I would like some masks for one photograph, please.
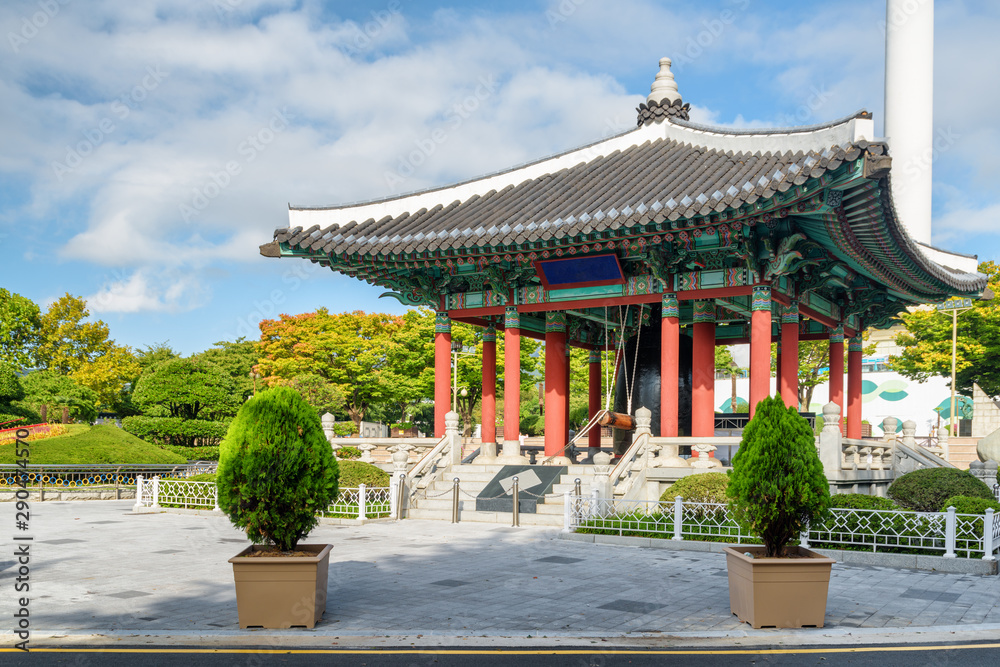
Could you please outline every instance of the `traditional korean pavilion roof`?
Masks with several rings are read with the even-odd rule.
[[[770,283],[790,298],[821,303],[823,312],[853,328],[886,324],[907,305],[939,301],[954,295],[980,295],[987,282],[970,260],[917,245],[896,217],[888,186],[892,168],[889,145],[875,138],[872,116],[865,110],[827,124],[779,129],[737,130],[691,123],[665,60],[647,102],[638,107],[637,128],[580,148],[477,179],[387,199],[332,207],[289,207],[289,226],[275,230],[273,242],[260,247],[263,256],[303,257],[392,290],[402,302],[448,307],[444,295],[479,293],[482,305],[504,304],[519,289],[537,290],[542,281],[534,261],[615,252],[626,276],[655,276],[664,292],[701,286],[699,272],[729,272],[726,284]]]

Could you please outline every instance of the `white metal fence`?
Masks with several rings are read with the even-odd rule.
[[[190,509],[218,510],[217,497],[217,485],[213,482],[198,482],[163,479],[157,476],[150,478],[139,475],[136,480],[136,508],[152,508],[175,507]],[[386,487],[367,487],[363,484],[356,488],[341,488],[337,499],[330,506],[325,514],[342,518],[365,519],[390,516],[390,489]]]
[[[949,557],[981,557],[985,560],[993,560],[1000,545],[1000,515],[987,508],[985,515],[957,514],[952,507],[947,512],[931,513],[905,511],[832,508],[830,520],[812,527],[800,537],[802,546],[820,546],[888,552],[921,552]],[[697,540],[727,542],[753,541],[754,536],[736,521],[727,504],[685,502],[679,497],[674,502],[634,501],[598,498],[594,496],[567,496],[566,529],[607,534],[667,537],[674,540]]]

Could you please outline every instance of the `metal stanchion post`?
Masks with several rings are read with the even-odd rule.
[[[518,478],[516,475],[513,479],[513,485],[512,489],[513,495],[513,521],[512,526],[517,527],[519,526],[519,489]]]
[[[460,479],[456,476],[453,481],[453,495],[452,518],[452,523],[459,523],[459,487]]]

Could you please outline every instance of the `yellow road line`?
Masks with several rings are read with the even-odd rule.
[[[126,653],[149,654],[339,654],[349,655],[364,654],[421,655],[588,655],[596,653],[615,655],[763,655],[887,652],[913,652],[939,650],[958,650],[1000,648],[1000,642],[979,644],[903,646],[887,646],[767,649],[728,649],[708,650],[686,649],[602,649],[596,646],[592,649],[363,649],[288,649],[182,648],[97,648],[45,647],[31,648],[31,652],[68,653]],[[23,652],[13,648],[0,648],[0,653]]]

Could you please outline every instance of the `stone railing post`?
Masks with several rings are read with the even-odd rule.
[[[824,469],[828,474],[845,468],[844,463],[843,442],[840,425],[840,406],[831,401],[822,408],[824,426],[819,437],[819,453]]]
[[[445,416],[445,433],[449,440],[450,454],[450,463],[453,465],[460,465],[462,458],[462,439],[459,433],[459,414],[453,411],[449,411]]]
[[[378,447],[374,444],[368,443],[364,443],[359,445],[358,449],[361,450],[362,454],[360,461],[368,463],[374,463],[374,459],[372,455],[372,451]]]
[[[412,448],[410,445],[403,443],[390,448],[393,467],[393,475],[395,476],[401,473],[406,473],[409,460],[409,452]]]
[[[941,451],[939,455],[945,460],[947,461],[949,456],[949,432],[943,428],[939,430],[938,445]]]
[[[912,420],[905,420],[902,425],[902,437],[900,441],[902,444],[911,448],[916,446],[915,436],[916,430],[916,423]]]
[[[366,493],[366,484],[360,483],[358,489],[359,507],[357,520],[362,521],[366,519],[367,500]]]
[[[598,493],[600,499],[604,500],[608,500],[612,498],[611,486],[609,477],[610,473],[610,464],[611,456],[605,452],[601,451],[594,455],[594,460],[595,474],[592,489]]]
[[[403,518],[403,508],[405,492],[405,482],[406,476],[405,472],[398,472],[393,474],[390,480],[390,513],[393,518],[400,520]]]
[[[884,432],[883,439],[887,442],[895,443],[897,436],[897,428],[899,424],[899,420],[894,417],[887,417],[882,420],[881,426]]]
[[[335,416],[328,412],[321,416],[321,423],[326,439],[332,444],[334,441],[335,435],[334,430]]]

